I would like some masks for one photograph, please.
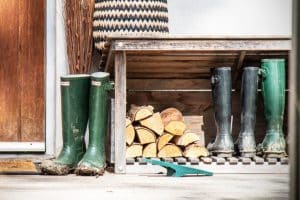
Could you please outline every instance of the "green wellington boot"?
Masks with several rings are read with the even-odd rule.
[[[80,75],[69,75],[61,77],[61,90],[62,118],[63,140],[63,147],[58,157],[54,160],[49,160],[42,163],[41,168],[42,173],[46,174],[55,175],[65,175],[69,173],[75,169],[78,163],[82,158],[86,150],[86,146],[85,144],[84,137],[86,130],[88,119],[88,102],[90,89],[90,76],[82,74]]]
[[[83,158],[80,162],[75,172],[79,175],[103,175],[106,165],[105,152],[105,140],[107,128],[108,112],[108,98],[109,100],[108,92],[112,89],[112,85],[109,79],[109,74],[104,72],[99,72],[92,74],[91,78],[90,101],[90,105],[89,109],[90,113],[89,126],[89,143],[87,151]]]
[[[213,70],[213,75],[211,80],[212,82],[212,94],[214,107],[215,125],[216,123],[217,132],[216,137],[213,143],[208,144],[207,148],[208,148],[212,155],[216,155],[220,157],[231,157],[234,150],[234,146],[231,133],[231,67],[220,67]]]
[[[258,152],[262,153],[266,157],[285,155],[285,149],[286,145],[284,136],[283,131],[283,120],[285,104],[285,59],[263,59],[262,62],[262,67],[261,71],[262,75],[262,93],[264,101],[264,110],[265,116],[267,123],[266,134],[264,139],[262,143],[258,147]]]

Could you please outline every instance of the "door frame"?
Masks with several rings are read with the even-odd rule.
[[[45,56],[46,60],[45,81],[46,81],[45,86],[45,108],[46,112],[45,121],[45,155],[57,155],[62,145],[62,136],[61,113],[61,106],[60,99],[61,101],[60,90],[60,75],[68,73],[68,65],[66,49],[65,32],[63,10],[63,4],[64,0],[46,0],[46,41]]]

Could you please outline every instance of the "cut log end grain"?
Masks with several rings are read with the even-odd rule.
[[[129,146],[130,145],[134,142],[135,136],[135,130],[133,126],[131,125],[130,125],[126,127],[126,142]]]
[[[182,156],[182,152],[180,148],[177,146],[173,144],[169,144],[165,146],[159,151],[158,156],[160,158],[165,158],[176,157],[180,157]]]
[[[163,122],[165,126],[171,121],[183,121],[183,116],[182,114],[178,109],[174,108],[168,108],[164,110],[160,113],[160,114]]]
[[[208,150],[205,147],[201,146],[197,145],[199,144],[190,144],[190,145],[186,147],[184,153],[182,154],[186,157],[190,158],[207,157],[209,154]]]
[[[158,150],[161,150],[165,145],[169,143],[174,136],[174,135],[167,133],[165,133],[159,137],[157,141],[157,146]]]
[[[180,121],[170,121],[165,127],[165,131],[174,135],[179,135],[179,136],[183,135],[183,134],[186,129],[186,124],[184,122]]]
[[[152,143],[156,141],[156,137],[155,133],[151,130],[147,128],[143,127],[135,127],[136,133],[138,137],[140,144],[145,144]]]
[[[128,113],[129,117],[130,117],[131,121],[138,121],[149,117],[153,115],[154,111],[153,113],[154,108],[151,106],[141,106],[131,105],[131,107]]]
[[[162,135],[164,131],[164,125],[162,121],[161,117],[159,113],[156,113],[152,115],[152,116],[142,120],[140,122],[141,125],[150,129],[159,135]]]
[[[131,122],[132,123],[130,119],[126,117],[126,126],[127,128],[130,124],[131,126]]]
[[[186,132],[181,136],[176,136],[174,139],[175,144],[179,146],[186,146],[192,143],[196,142],[200,140],[200,137],[195,133],[190,132]]]
[[[126,158],[133,158],[142,156],[143,150],[143,146],[140,144],[134,144],[128,147],[127,148],[126,154]]]
[[[157,157],[157,144],[155,143],[149,143],[151,144],[146,145],[143,150],[143,157],[149,158],[153,158]]]

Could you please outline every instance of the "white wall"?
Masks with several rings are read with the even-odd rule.
[[[291,0],[168,0],[169,12],[169,21],[170,33],[173,34],[216,35],[221,34],[219,35],[235,34],[233,35],[243,34],[252,35],[256,34],[263,35],[269,34],[270,35],[291,35],[291,5]]]

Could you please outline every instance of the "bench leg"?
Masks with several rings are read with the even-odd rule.
[[[114,117],[115,127],[115,167],[114,172],[118,174],[122,174],[126,173],[126,149],[125,134],[126,102],[126,56],[125,52],[116,52],[115,55],[115,113]]]

